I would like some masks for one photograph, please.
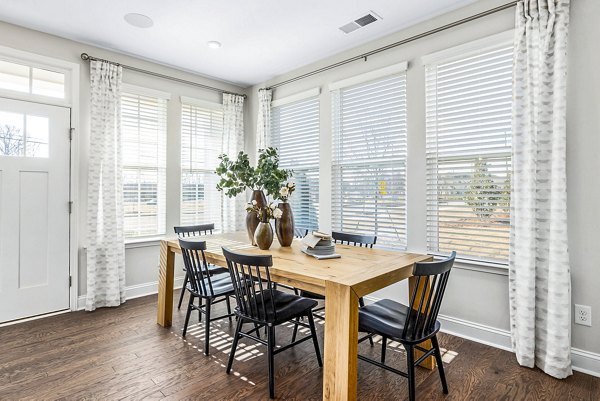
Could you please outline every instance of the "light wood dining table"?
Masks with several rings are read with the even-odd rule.
[[[269,254],[273,256],[273,266],[270,270],[271,279],[276,282],[320,294],[325,295],[325,311],[323,400],[356,400],[357,394],[358,310],[359,298],[407,278],[411,294],[416,281],[412,277],[413,263],[432,260],[432,256],[372,248],[336,245],[336,252],[342,255],[339,259],[318,260],[301,252],[301,240],[295,239],[290,247],[283,247],[275,240],[269,250],[263,251],[251,245],[245,231],[226,234],[204,235],[196,238],[207,243],[206,257],[208,262],[221,266],[227,266],[221,247],[226,247],[237,252],[251,254]],[[180,250],[177,238],[161,240],[157,323],[164,327],[170,327],[172,322],[175,256]],[[435,360],[431,357],[422,362],[421,366],[431,369],[435,367]],[[429,291],[428,284],[423,280],[424,285],[417,291]],[[431,348],[427,342],[422,347]]]

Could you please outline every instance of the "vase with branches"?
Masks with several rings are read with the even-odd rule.
[[[279,154],[276,148],[260,149],[256,167],[251,166],[248,154],[242,151],[239,152],[235,160],[224,154],[219,155],[220,162],[215,171],[220,179],[217,185],[217,190],[222,191],[227,197],[234,197],[248,190],[252,190],[251,202],[255,201],[258,208],[264,208],[267,203],[266,195],[274,199],[278,197],[281,184],[289,179],[293,174],[292,170],[280,168]],[[260,221],[259,216],[255,213],[248,213],[246,219],[246,225],[249,237],[252,243],[256,245],[254,234]]]

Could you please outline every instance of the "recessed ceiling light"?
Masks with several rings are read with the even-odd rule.
[[[149,17],[145,15],[136,13],[129,13],[124,16],[125,21],[131,25],[140,28],[148,28],[152,26],[153,26],[153,20]]]
[[[209,48],[217,49],[221,47],[223,45],[220,42],[216,41],[210,41],[206,43]]]

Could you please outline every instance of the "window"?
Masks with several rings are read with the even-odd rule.
[[[123,179],[124,222],[125,238],[165,235],[166,185],[166,174],[167,98],[135,92],[133,88],[127,88],[121,99],[122,104],[121,112]]]
[[[296,184],[296,190],[291,197],[290,202],[294,213],[295,227],[312,230],[318,229],[319,177],[319,104],[318,97],[313,96],[309,98],[278,105],[276,101],[272,110],[271,137],[271,146],[278,148],[280,153],[280,167],[293,169],[294,173],[293,178]]]
[[[46,117],[12,112],[0,111],[0,156],[11,156],[26,157],[45,158],[49,157],[49,119]]]
[[[223,125],[223,113],[220,104],[197,105],[192,99],[182,99],[181,140],[181,209],[180,224],[185,225],[190,225],[208,223],[214,223],[217,232],[221,230],[222,212],[222,195],[216,188],[218,178],[214,171],[218,163],[218,155],[222,153]]]
[[[428,251],[437,254],[447,254],[454,250],[464,259],[501,263],[507,263],[509,247],[511,149],[511,117],[513,45],[511,40],[473,50],[473,44],[469,45],[469,51],[445,52],[445,57],[426,64],[427,210],[427,229]]]
[[[332,94],[333,110],[332,224],[333,230],[378,235],[377,243],[383,247],[406,248],[406,153],[407,149],[406,112],[406,78],[405,65],[402,71],[380,78],[334,90]]]
[[[65,99],[65,74],[61,72],[57,72],[2,60],[0,60],[0,89],[4,89],[14,91],[49,97]]]

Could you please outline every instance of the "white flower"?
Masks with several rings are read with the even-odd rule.
[[[288,182],[287,186],[288,188],[292,188],[295,187],[295,183],[293,182]]]
[[[288,187],[284,186],[285,187],[281,187],[280,191],[280,195],[286,197],[284,196],[288,196],[289,192],[289,191]]]
[[[277,219],[281,218],[283,213],[281,209],[278,208],[273,211],[273,217]]]
[[[269,206],[269,207],[271,210],[275,210],[276,209],[276,205],[274,203],[270,203]]]
[[[256,200],[252,200],[251,204],[252,202],[252,205],[256,206],[254,205],[257,205],[257,201]]]

